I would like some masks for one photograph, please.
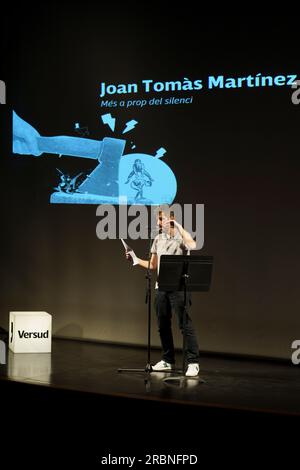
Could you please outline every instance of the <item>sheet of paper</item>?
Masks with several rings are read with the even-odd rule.
[[[121,241],[127,253],[131,256],[133,263],[133,265],[137,265],[138,263],[138,258],[132,248],[121,238]]]

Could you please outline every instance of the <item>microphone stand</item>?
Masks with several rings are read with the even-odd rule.
[[[148,258],[148,264],[145,278],[147,279],[146,288],[146,293],[145,302],[148,307],[147,311],[148,315],[148,331],[147,352],[147,363],[145,368],[145,372],[149,374],[152,370],[151,359],[151,317],[152,295],[152,275],[150,267],[151,257],[152,238],[151,231],[149,235]]]
[[[148,257],[148,264],[145,278],[147,279],[146,288],[146,292],[145,303],[147,306],[148,321],[147,346],[147,362],[145,368],[119,368],[117,372],[146,372],[147,376],[145,379],[145,383],[147,384],[149,379],[149,375],[152,371],[151,358],[151,316],[152,294],[152,275],[150,267],[151,257],[152,237],[152,233],[150,228],[149,234]]]

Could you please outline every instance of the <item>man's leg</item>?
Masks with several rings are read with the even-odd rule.
[[[156,290],[156,310],[158,326],[158,329],[160,336],[163,353],[162,360],[168,363],[173,364],[175,361],[175,357],[173,339],[171,324],[172,313],[169,298],[167,293],[162,291]]]
[[[196,334],[190,317],[187,313],[185,320],[185,328],[184,325],[184,293],[180,291],[176,292],[172,292],[170,295],[170,299],[171,305],[175,312],[176,313],[180,329],[183,335],[185,333],[186,343],[186,359],[188,364],[195,363],[199,363],[199,348]],[[189,307],[189,301],[190,297],[187,293],[187,303]]]

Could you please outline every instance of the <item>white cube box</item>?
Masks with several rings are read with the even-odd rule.
[[[9,348],[15,353],[51,353],[52,326],[52,316],[46,312],[40,311],[11,311],[9,318]]]

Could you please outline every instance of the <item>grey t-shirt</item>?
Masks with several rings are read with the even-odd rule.
[[[151,249],[151,254],[157,254],[157,274],[159,273],[160,259],[161,255],[186,255],[190,253],[186,246],[181,236],[177,230],[173,237],[168,234],[164,232],[156,236],[153,242]],[[155,288],[158,288],[158,283],[156,282]]]

